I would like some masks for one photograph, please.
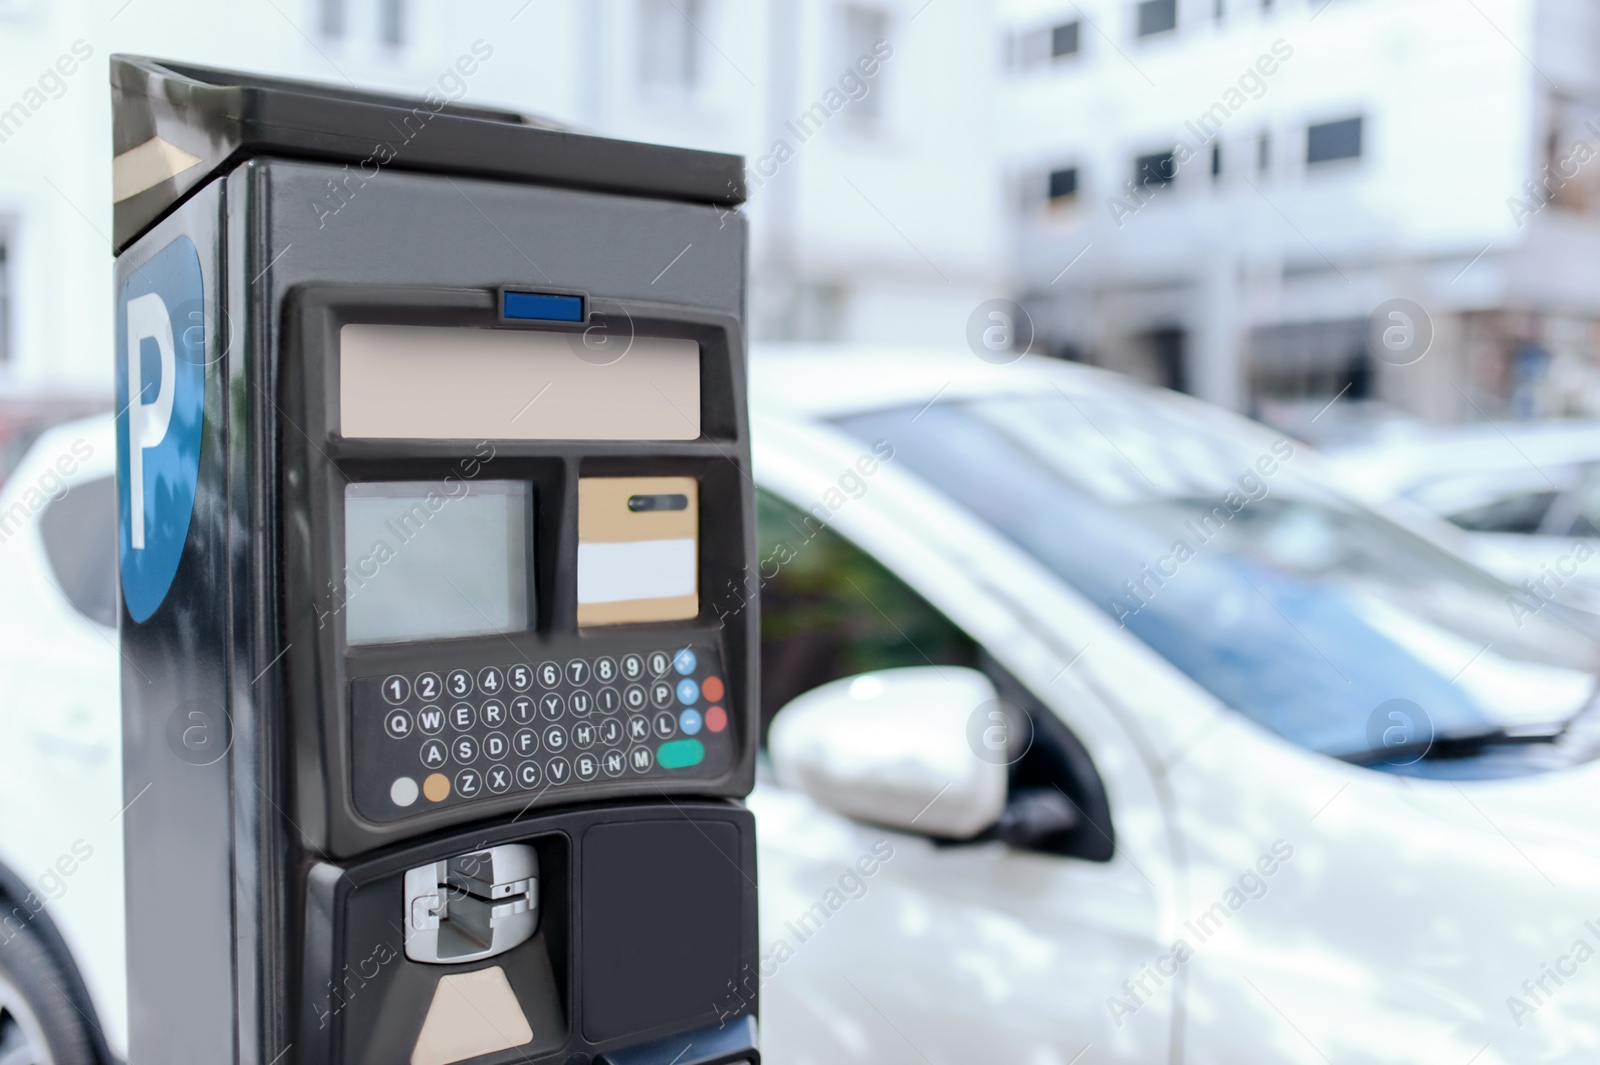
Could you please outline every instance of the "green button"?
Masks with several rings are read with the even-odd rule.
[[[700,764],[705,758],[705,747],[698,739],[679,739],[662,744],[657,753],[657,761],[663,768],[672,769],[685,768]]]

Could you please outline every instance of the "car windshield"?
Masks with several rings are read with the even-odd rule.
[[[1220,700],[1297,744],[1336,756],[1357,758],[1394,741],[1374,736],[1371,723],[1393,699],[1422,708],[1441,738],[1564,722],[1589,704],[1600,646],[1581,616],[1498,582],[1399,525],[1346,500],[1313,473],[1305,445],[1241,429],[1236,420],[1203,406],[1110,389],[1108,393],[940,402],[925,409],[879,411],[840,419],[841,427],[865,440],[889,440],[895,461],[975,512]]]

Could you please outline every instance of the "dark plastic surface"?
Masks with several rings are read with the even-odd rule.
[[[471,1059],[477,1065],[530,1061],[565,1063],[574,1059],[656,1064],[746,1060],[752,1063],[754,997],[725,1013],[730,983],[758,964],[754,820],[748,811],[723,802],[686,801],[575,808],[449,836],[353,865],[320,864],[311,873],[304,943],[306,963],[297,993],[300,1061],[377,1065],[408,1061],[441,975],[502,967],[534,1031],[531,1044]],[[402,918],[404,871],[428,860],[507,842],[528,842],[539,852],[540,925],[535,937],[495,958],[457,965],[422,964],[405,958]]]
[[[202,160],[198,166],[114,205],[113,246],[118,253],[192,191],[246,157],[271,155],[370,166],[378,145],[392,145],[393,155],[382,167],[489,177],[572,188],[730,206],[744,201],[743,160],[735,156],[603,138],[532,124],[515,112],[448,102],[440,95],[411,98],[128,55],[112,55],[113,153],[122,154],[157,136]]]

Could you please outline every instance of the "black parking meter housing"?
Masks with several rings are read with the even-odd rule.
[[[755,1061],[756,878],[753,818],[740,802],[755,781],[758,618],[746,590],[756,557],[745,381],[745,235],[739,158],[586,136],[448,100],[436,89],[420,101],[118,55],[113,60],[119,481],[130,1060],[180,1063],[595,1062],[640,1065]],[[494,52],[480,41],[451,68],[462,85]]]

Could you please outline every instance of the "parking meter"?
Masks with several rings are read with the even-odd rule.
[[[756,876],[753,819],[739,801],[754,784],[756,612],[716,613],[713,592],[742,584],[755,555],[744,371],[745,238],[739,158],[580,135],[457,101],[494,49],[478,41],[421,100],[393,97],[124,56],[113,58],[117,413],[130,1061],[176,1064],[539,1062],[663,1065],[755,1061]]]

